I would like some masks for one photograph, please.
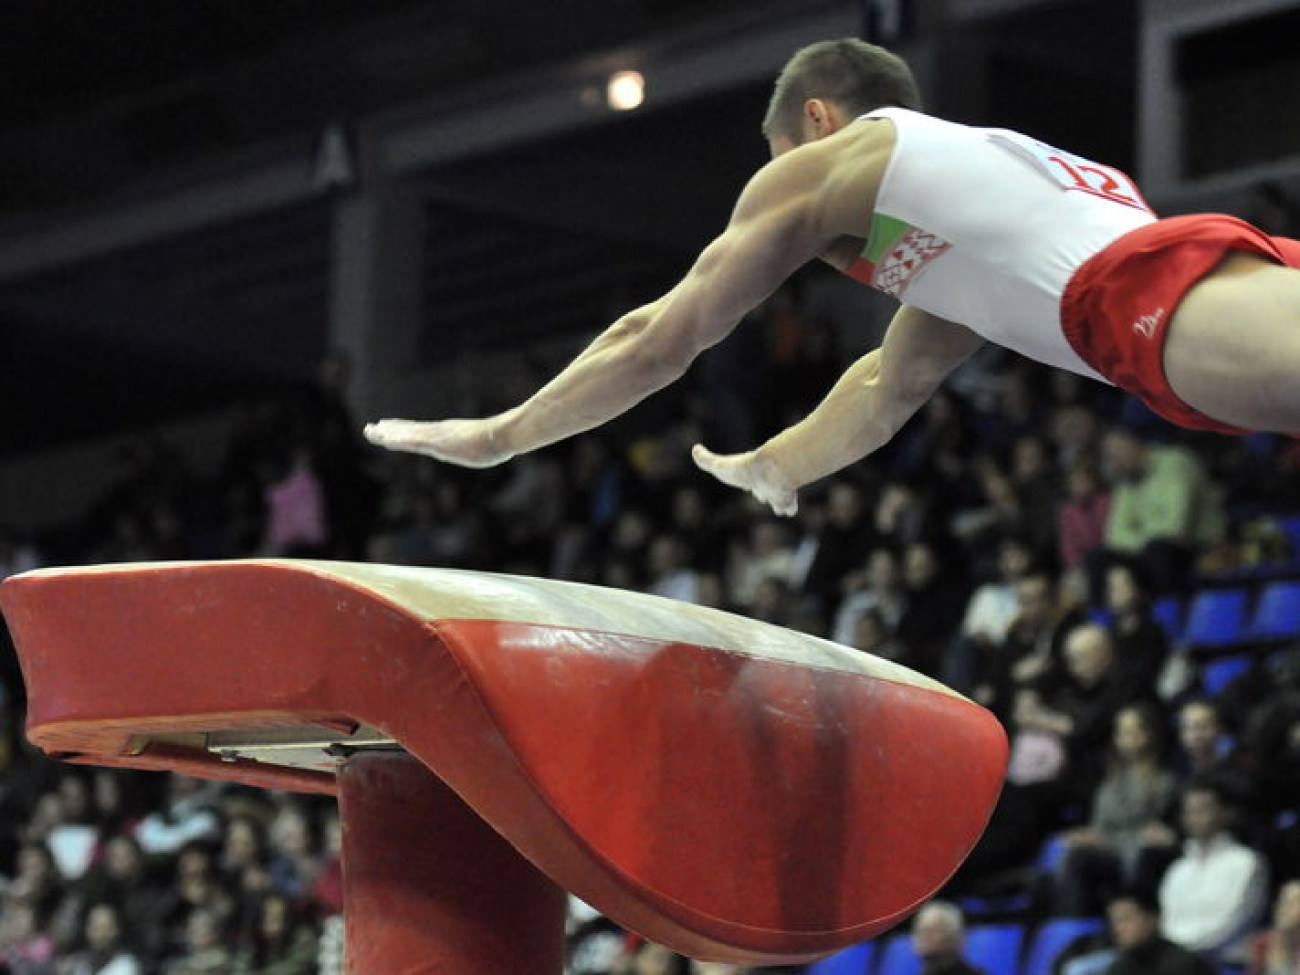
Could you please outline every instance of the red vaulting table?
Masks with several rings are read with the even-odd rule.
[[[173,771],[254,785],[338,795],[342,815],[348,971],[354,975],[552,975],[561,971],[565,890],[651,940],[696,957],[753,965],[807,961],[869,938],[905,918],[955,871],[980,836],[999,794],[1007,756],[1005,733],[991,714],[930,679],[862,652],[731,614],[614,589],[484,573],[341,563],[270,560],[122,565],[36,571],[5,581],[0,600],[17,646],[29,695],[28,735],[46,753],[73,762]]]

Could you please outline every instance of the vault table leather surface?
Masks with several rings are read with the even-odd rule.
[[[871,937],[906,916],[949,878],[980,836],[999,794],[1007,758],[1006,735],[990,713],[930,679],[852,649],[731,614],[640,594],[570,583],[465,571],[286,560],[116,565],[39,571],[12,578],[0,588],[0,602],[15,639],[29,693],[28,734],[42,750],[74,762],[180,771],[268,787],[335,793],[332,759],[370,748],[399,747],[423,763],[511,845],[552,880],[639,933],[689,954],[765,964],[817,957]],[[221,743],[331,738],[314,761],[272,765],[273,752]]]

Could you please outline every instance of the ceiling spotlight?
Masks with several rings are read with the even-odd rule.
[[[643,103],[645,96],[645,79],[638,71],[626,70],[617,72],[610,76],[606,88],[606,99],[610,108],[619,111],[627,111],[635,109]]]

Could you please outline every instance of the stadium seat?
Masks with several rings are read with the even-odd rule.
[[[1152,612],[1155,619],[1162,627],[1171,643],[1176,643],[1182,640],[1184,623],[1184,606],[1182,600],[1176,596],[1164,596],[1155,600],[1152,605]]]
[[[921,964],[913,949],[910,934],[900,933],[892,936],[883,943],[880,954],[880,963],[874,975],[919,975]]]
[[[877,948],[876,942],[867,942],[849,948],[811,965],[806,970],[805,975],[870,975]]]
[[[1022,975],[1052,975],[1054,963],[1071,944],[1082,937],[1100,932],[1104,929],[1104,921],[1094,918],[1054,918],[1043,923],[1037,930],[1031,941]]]
[[[1184,643],[1190,647],[1217,648],[1229,647],[1245,639],[1248,592],[1243,588],[1225,588],[1199,591],[1192,599],[1183,638]]]
[[[1025,937],[1025,928],[1021,923],[973,926],[967,930],[964,955],[968,962],[989,975],[1014,975],[1018,972],[1019,960]]]
[[[984,896],[971,895],[958,898],[957,903],[970,924],[984,918],[1005,917],[1023,912],[1033,907],[1033,894],[1028,891],[1013,891],[1003,894]]]
[[[1267,584],[1262,591],[1248,629],[1248,634],[1251,638],[1265,640],[1300,638],[1300,581],[1277,581]]]
[[[1252,658],[1244,653],[1210,660],[1204,663],[1201,671],[1202,690],[1208,697],[1215,697],[1222,693],[1232,682],[1250,670],[1252,663]]]
[[[1292,555],[1291,562],[1300,564],[1300,515],[1294,515],[1279,519],[1279,524],[1286,533],[1290,541]]]

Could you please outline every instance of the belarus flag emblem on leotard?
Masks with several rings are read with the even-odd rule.
[[[873,218],[871,233],[860,259],[847,270],[851,277],[900,299],[912,281],[929,263],[948,249],[951,244],[929,232],[913,226],[903,221],[876,213]]]

